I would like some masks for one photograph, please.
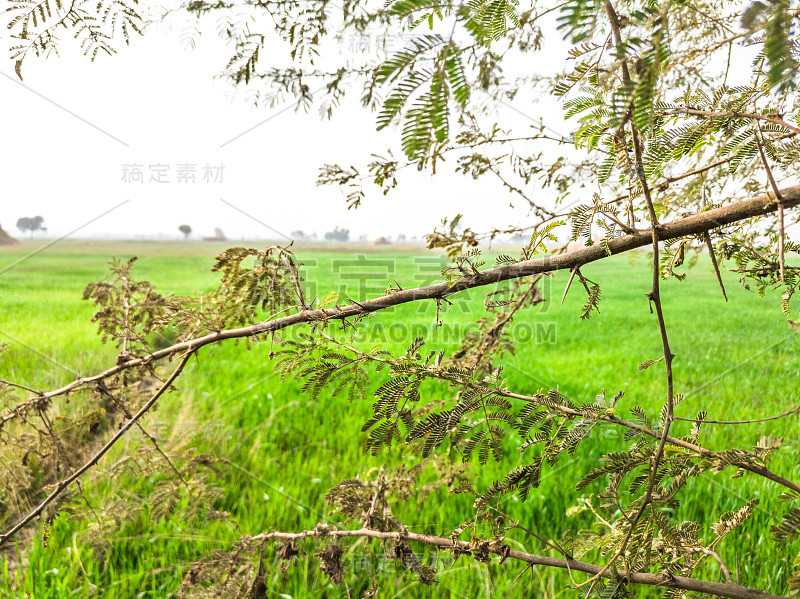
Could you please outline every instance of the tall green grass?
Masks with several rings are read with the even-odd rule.
[[[104,555],[93,555],[86,537],[87,523],[62,513],[46,528],[39,524],[32,541],[19,548],[20,568],[0,564],[0,597],[174,597],[191,562],[246,535],[272,530],[295,531],[338,520],[328,514],[323,496],[330,487],[367,469],[419,461],[412,448],[401,446],[374,456],[363,453],[360,426],[370,414],[372,404],[324,394],[312,403],[292,380],[282,383],[272,371],[269,340],[247,349],[244,343],[228,343],[204,350],[178,382],[179,391],[163,398],[158,408],[143,421],[172,454],[202,453],[224,458],[215,477],[225,496],[214,508],[231,514],[230,520],[185,521],[179,516],[156,520],[146,499],[156,481],[132,475],[111,483],[99,476],[104,467],[143,441],[135,434],[103,460],[83,485],[90,502],[100,507],[125,491],[145,498],[137,517],[119,524]],[[209,266],[219,247],[206,244],[96,244],[61,243],[24,260],[0,276],[0,339],[10,345],[0,357],[0,377],[46,390],[109,365],[116,349],[101,344],[91,321],[93,307],[80,299],[85,284],[106,277],[109,257],[140,256],[135,274],[179,295],[211,290],[217,280]],[[636,365],[662,355],[657,327],[646,298],[652,280],[644,253],[609,259],[582,269],[604,289],[599,313],[586,322],[577,318],[586,296],[577,284],[560,305],[567,272],[545,279],[545,302],[520,313],[514,333],[520,338],[516,353],[502,359],[509,387],[523,394],[556,387],[573,401],[588,401],[603,389],[610,395],[625,391],[618,412],[638,404],[655,413],[664,401],[663,365],[639,371]],[[775,414],[797,405],[800,394],[800,336],[788,329],[776,297],[760,298],[742,288],[732,273],[725,276],[730,302],[724,303],[710,266],[702,259],[684,282],[666,280],[662,294],[675,361],[676,391],[687,396],[676,412],[687,418],[706,408],[710,418],[743,419]],[[701,476],[688,485],[675,517],[709,526],[720,515],[754,497],[763,499],[753,518],[726,541],[720,553],[742,583],[780,594],[799,544],[774,544],[767,531],[782,515],[778,486],[749,475],[734,481],[729,473]],[[511,563],[484,565],[462,558],[451,567],[439,564],[440,584],[423,589],[394,562],[366,558],[378,549],[360,542],[347,554],[349,592],[354,597],[370,586],[368,574],[376,574],[382,596],[463,597],[573,595],[566,574],[544,570],[528,573],[512,582],[522,567]],[[396,281],[405,287],[439,280],[440,261],[406,249],[341,248],[337,251],[300,247],[310,291],[319,298],[331,290],[354,299],[376,294]],[[592,523],[586,514],[568,518],[565,510],[602,486],[575,491],[575,483],[607,452],[626,446],[621,431],[602,426],[579,449],[575,458],[544,472],[542,484],[524,504],[506,498],[503,508],[543,536],[554,538]],[[417,333],[435,340],[428,345],[453,351],[459,335],[483,314],[483,292],[472,290],[443,311],[444,326],[436,327],[436,304],[407,305],[373,316],[361,325],[358,339],[369,345],[379,341],[389,350],[403,350]],[[765,433],[787,438],[772,465],[777,472],[796,479],[798,459],[797,417],[776,422],[732,427],[706,426],[703,443],[712,449],[751,446]],[[281,573],[272,547],[266,553],[270,597],[347,597],[347,589],[330,584],[309,554]],[[396,514],[415,531],[445,535],[472,515],[470,499],[440,491],[423,501],[395,507]],[[473,472],[486,485],[521,461],[512,435],[505,461]],[[0,252],[0,271],[35,249],[29,246]],[[423,389],[425,400],[446,399],[452,391],[428,383]],[[543,552],[536,540],[513,534],[514,547]],[[689,430],[685,423],[675,423],[677,435]],[[650,597],[660,592],[651,589],[636,592]],[[702,574],[718,576],[711,565]]]

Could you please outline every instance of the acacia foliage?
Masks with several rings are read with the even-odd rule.
[[[329,308],[298,337],[274,338],[276,368],[316,399],[325,390],[373,401],[373,414],[363,425],[365,451],[375,453],[403,442],[431,460],[444,454],[477,464],[508,461],[508,439],[518,435],[523,464],[483,488],[451,462],[439,470],[438,482],[473,497],[473,512],[451,537],[469,536],[472,558],[485,561],[515,531],[538,535],[499,512],[499,500],[510,494],[524,501],[544,470],[577,453],[597,427],[624,426],[627,443],[591,467],[575,487],[597,489],[597,499],[579,507],[597,518],[596,528],[543,541],[543,549],[570,559],[590,555],[613,577],[607,585],[597,576],[584,588],[610,598],[627,594],[626,574],[651,572],[692,577],[718,556],[717,546],[752,514],[758,499],[750,498],[704,531],[698,522],[679,520],[674,512],[688,484],[702,473],[764,476],[784,487],[788,510],[771,532],[777,543],[800,536],[797,484],[770,470],[770,459],[783,440],[767,435],[713,452],[702,444],[705,410],[695,410],[691,434],[675,438],[669,431],[682,396],[673,390],[668,332],[660,307],[660,280],[686,277],[686,266],[700,249],[709,250],[716,270],[724,260],[761,294],[777,289],[789,325],[800,277],[786,257],[800,249],[787,235],[780,186],[798,177],[797,7],[788,2],[653,2],[578,0],[523,8],[511,0],[347,2],[341,5],[322,0],[229,3],[192,0],[178,12],[201,23],[208,14],[220,19],[233,51],[225,74],[233,84],[251,89],[257,102],[274,102],[291,95],[303,106],[315,102],[329,116],[356,82],[364,107],[375,110],[378,128],[398,127],[402,157],[375,154],[365,168],[328,164],[321,169],[319,183],[341,185],[351,207],[357,207],[374,187],[388,194],[406,167],[435,170],[453,156],[456,172],[478,179],[495,178],[514,201],[530,207],[531,220],[484,232],[466,228],[457,214],[428,236],[429,248],[443,248],[453,260],[441,276],[452,289],[482,273],[480,241],[503,235],[525,235],[519,255],[500,255],[495,266],[510,267],[554,250],[563,226],[573,242],[600,246],[610,256],[610,241],[649,227],[653,235],[654,281],[649,300],[658,317],[664,355],[643,358],[641,370],[664,364],[667,390],[663,409],[652,415],[617,393],[579,405],[555,390],[509,390],[499,359],[514,348],[504,330],[519,311],[537,302],[540,277],[520,278],[488,296],[481,333],[468,336],[452,356],[414,339],[400,356],[378,347],[360,348],[330,330],[330,321],[343,321],[345,330],[358,328],[368,312],[349,319],[336,313],[351,302],[332,294],[321,300],[305,297],[295,258],[286,248],[232,248],[216,259],[222,285],[200,299],[162,297],[148,284],[131,281],[130,264],[113,264],[113,280],[88,286],[86,296],[97,303],[100,334],[120,344],[119,370],[79,388],[88,411],[74,417],[92,434],[104,434],[142,405],[147,391],[132,386],[163,375],[149,359],[160,338],[170,338],[176,353],[195,350],[191,340],[312,308]],[[56,427],[45,417],[56,395],[38,394],[3,412],[2,433],[16,439],[3,458],[20,465],[20,476],[6,482],[0,500],[7,504],[74,469],[58,443],[70,426]],[[392,515],[390,498],[407,499],[418,478],[404,471],[369,475],[341,483],[328,497],[343,516],[377,532],[404,532],[404,525]],[[777,217],[739,220],[660,245],[659,225],[767,191],[777,206]],[[217,581],[220,593],[256,593],[264,581],[261,562],[244,576],[241,563],[255,564],[246,538],[232,553],[199,562],[181,589],[186,596],[208,594],[220,564],[236,565],[237,578]],[[550,91],[561,104],[570,134],[566,139],[544,126],[518,133],[495,118],[494,107],[542,90]],[[410,35],[403,49],[332,62],[323,50],[330,44],[386,25]],[[154,444],[154,451],[175,476],[170,493],[196,483],[200,496],[214,498],[214,487],[195,471],[209,460],[193,458],[176,465]],[[48,33],[31,33],[50,12],[48,5],[36,5],[11,23],[31,49],[49,49]],[[527,66],[555,35],[568,41],[561,72],[540,74]],[[602,304],[602,286],[574,268],[569,283],[587,296],[579,318],[595,318]],[[342,549],[331,543],[318,553],[324,573],[342,582]],[[292,65],[282,68],[266,59],[262,48],[275,33],[285,41]],[[392,553],[426,583],[435,582],[432,572],[416,563],[404,541]],[[451,399],[441,404],[427,400],[424,384],[446,385]],[[800,573],[786,576],[790,592],[800,592]],[[290,542],[280,551],[288,561],[299,552]],[[124,23],[137,23],[132,12],[120,8]],[[555,32],[546,30],[547,15],[555,15]],[[116,13],[98,9],[103,25]],[[75,25],[67,12],[57,26]],[[45,429],[35,429],[33,418],[44,418]],[[540,191],[549,192],[552,202],[539,201]],[[403,290],[395,281],[386,297]],[[92,42],[105,39],[89,30]],[[796,408],[778,417],[797,416]]]

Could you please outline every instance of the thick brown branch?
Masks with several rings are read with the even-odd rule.
[[[329,309],[303,310],[291,315],[245,327],[220,331],[182,342],[146,355],[123,362],[96,375],[77,379],[60,388],[31,398],[0,416],[0,427],[34,404],[80,389],[134,367],[142,366],[175,354],[198,349],[207,345],[230,339],[242,338],[281,330],[295,325],[356,317],[415,301],[440,299],[461,291],[536,274],[576,268],[608,257],[607,248],[611,255],[624,253],[652,243],[652,232],[648,229],[609,240],[608,245],[598,244],[567,253],[524,261],[486,270],[461,279],[451,286],[444,282],[418,288],[402,290],[362,302]],[[658,239],[667,240],[695,235],[740,221],[776,212],[777,204],[772,194],[764,194],[748,200],[695,214],[660,226]],[[790,208],[800,204],[800,185],[781,190],[783,208]]]
[[[382,540],[399,540],[416,542],[445,549],[457,548],[461,551],[471,551],[469,542],[409,532],[386,532],[364,528],[356,530],[333,530],[322,528],[297,533],[273,532],[260,534],[249,539],[251,541],[263,541],[274,539],[293,541],[316,537],[347,538],[370,538]],[[672,588],[718,596],[733,599],[786,599],[782,596],[734,584],[714,582],[679,576],[668,576],[657,574],[635,572],[625,573],[620,573],[634,584]],[[557,568],[597,575],[604,571],[600,566],[571,559],[557,558],[538,555],[512,549],[499,545],[489,545],[488,552],[534,565]],[[601,575],[609,579],[613,577],[612,572],[606,572]]]

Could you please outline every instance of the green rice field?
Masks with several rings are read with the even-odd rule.
[[[144,442],[137,430],[106,455],[82,484],[88,502],[100,513],[111,501],[133,501],[135,516],[116,523],[98,551],[91,519],[73,517],[68,505],[48,523],[39,521],[22,544],[0,557],[0,597],[175,598],[191,563],[241,538],[267,531],[301,531],[322,522],[338,524],[338,516],[329,512],[324,497],[329,487],[368,469],[418,463],[418,449],[401,445],[372,456],[364,452],[361,425],[371,416],[371,401],[349,403],[345,393],[334,398],[326,391],[313,403],[293,380],[280,381],[269,358],[269,340],[250,344],[229,342],[204,349],[143,424],[177,460],[202,454],[216,460],[212,477],[222,492],[207,509],[231,514],[225,518],[181,517],[190,499],[182,498],[171,515],[160,514],[153,492],[156,481],[130,471],[111,481],[101,473]],[[163,291],[188,296],[212,289],[219,277],[209,270],[221,244],[65,241],[48,248],[32,243],[0,250],[0,342],[8,345],[0,357],[0,378],[47,390],[113,365],[117,349],[101,343],[91,319],[94,306],[80,298],[87,283],[107,277],[109,258],[139,256],[133,273]],[[624,418],[635,404],[656,415],[665,398],[663,364],[639,371],[637,365],[662,354],[656,320],[645,297],[652,281],[646,252],[611,258],[581,269],[603,288],[599,314],[583,322],[579,316],[587,295],[575,284],[561,305],[568,272],[544,279],[544,302],[520,312],[511,334],[517,339],[517,352],[502,359],[509,389],[525,395],[556,388],[574,402],[591,401],[602,389],[609,395],[625,392],[616,409]],[[676,392],[687,396],[675,413],[692,418],[703,408],[711,419],[749,419],[779,414],[800,404],[800,335],[788,326],[776,296],[762,298],[740,286],[736,273],[723,272],[730,302],[724,302],[709,262],[702,255],[685,281],[665,280],[662,294],[674,361]],[[436,562],[439,584],[425,588],[395,562],[372,558],[381,550],[362,541],[351,546],[345,556],[347,587],[334,585],[320,570],[313,548],[283,571],[273,544],[265,552],[268,597],[361,597],[375,578],[381,599],[397,597],[579,597],[566,573],[534,568],[512,583],[523,566],[509,562],[485,564],[463,557],[453,564]],[[675,518],[700,522],[706,535],[718,516],[757,496],[762,500],[752,519],[725,540],[718,551],[740,583],[783,595],[800,542],[775,544],[768,532],[785,511],[778,485],[751,475],[732,480],[732,470],[718,475],[703,474],[688,484]],[[409,247],[303,246],[294,249],[303,262],[308,296],[322,298],[330,291],[357,300],[377,295],[395,282],[406,288],[440,281],[444,256]],[[504,510],[547,539],[591,525],[590,514],[566,515],[579,499],[602,491],[601,483],[576,492],[575,483],[595,466],[602,454],[628,447],[621,430],[603,426],[582,443],[574,457],[543,471],[542,483],[524,503],[505,497]],[[355,342],[402,352],[416,335],[427,337],[426,347],[451,351],[482,314],[485,291],[475,290],[453,297],[437,328],[435,303],[402,306],[374,315],[362,324]],[[750,447],[767,434],[786,438],[772,462],[773,471],[796,481],[800,456],[797,415],[777,421],[737,426],[706,426],[701,442],[709,448]],[[472,516],[471,498],[441,489],[422,500],[395,506],[395,514],[414,531],[445,536]],[[473,469],[480,484],[487,485],[521,462],[512,436],[503,463]],[[539,542],[515,530],[511,546],[536,553],[546,551]],[[426,382],[423,401],[448,399],[453,389]],[[689,434],[689,422],[675,422],[673,435]],[[702,577],[717,580],[720,572],[709,562]],[[634,596],[661,596],[657,589],[634,589]],[[381,372],[370,384],[373,390],[386,380]],[[14,522],[0,511],[2,530]],[[604,556],[588,555],[585,560],[603,564]]]

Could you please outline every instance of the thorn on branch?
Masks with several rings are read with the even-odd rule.
[[[779,258],[780,278],[782,283],[785,282],[785,238],[783,197],[778,187],[767,159],[763,147],[763,136],[760,125],[757,124],[756,131],[756,140],[758,147],[760,157],[766,171],[768,179],[774,193],[777,205],[777,213],[779,232],[778,247]]]
[[[562,306],[564,302],[578,269],[579,268],[572,268],[571,272],[561,300]]]
[[[440,317],[441,305],[443,301],[452,306],[452,302],[443,297],[437,297],[436,300],[437,305],[436,318],[436,326],[439,327],[443,326],[443,323]]]
[[[727,302],[728,300],[725,288],[722,279],[715,252],[709,232],[705,230],[704,235],[704,239],[707,246],[714,270],[725,301]]]

